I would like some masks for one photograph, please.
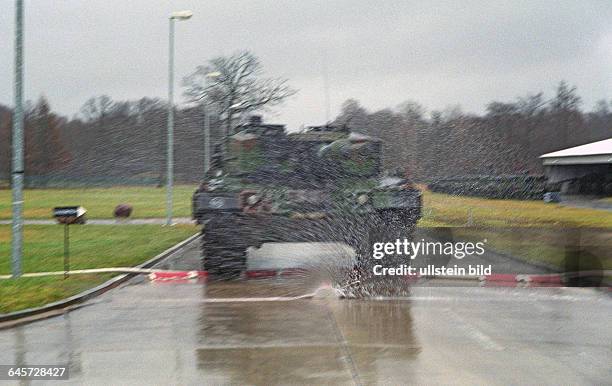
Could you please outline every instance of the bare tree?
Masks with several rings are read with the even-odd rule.
[[[577,94],[577,90],[576,86],[569,86],[567,82],[561,81],[558,85],[556,95],[550,102],[550,108],[554,121],[557,126],[559,143],[558,148],[580,144],[579,138],[581,134],[577,132],[582,130],[582,115],[580,111],[581,99]]]
[[[38,177],[38,181],[31,181],[36,186],[45,186],[50,173],[61,170],[70,161],[71,156],[63,142],[63,138],[61,133],[66,123],[65,119],[52,113],[48,102],[45,97],[41,96],[37,102],[27,112],[25,124],[25,154],[26,168],[30,177]]]
[[[184,79],[183,84],[186,89],[184,94],[193,102],[203,102],[209,105],[214,105],[220,115],[225,115],[225,135],[230,134],[234,116],[265,109],[279,104],[297,92],[287,85],[287,80],[280,78],[262,78],[263,68],[257,57],[248,51],[242,51],[227,57],[218,57],[211,60],[205,65],[198,66],[195,71]]]
[[[109,113],[113,106],[113,102],[111,98],[105,95],[101,95],[101,96],[89,98],[84,104],[81,108],[81,113],[86,121],[95,121],[99,120],[101,125],[104,119]]]
[[[406,163],[407,171],[411,178],[420,177],[423,173],[423,167],[419,163],[419,157],[427,155],[422,153],[424,143],[424,139],[427,124],[423,118],[426,112],[425,108],[415,101],[408,100],[400,104],[397,109],[403,120],[401,133],[398,137],[398,141],[400,141],[404,147],[403,155],[401,159]]]
[[[519,112],[524,115],[528,117],[532,117],[544,111],[546,102],[543,98],[543,94],[544,93],[540,92],[535,94],[529,94],[523,97],[517,97],[517,107]]]
[[[348,99],[342,104],[340,113],[332,123],[336,125],[347,125],[351,130],[367,134],[369,129],[368,124],[368,113],[366,109],[364,109],[358,101],[354,99]]]
[[[577,94],[577,86],[569,86],[566,81],[562,81],[557,85],[556,95],[551,102],[551,108],[553,112],[563,112],[578,111],[581,103],[581,98]]]

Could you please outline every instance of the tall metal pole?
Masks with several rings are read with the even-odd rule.
[[[225,158],[229,152],[229,143],[228,139],[230,135],[231,131],[232,123],[231,124],[233,111],[232,110],[232,106],[231,104],[228,108],[227,113],[227,120],[224,132],[223,141],[223,153],[222,160],[225,160]]]
[[[168,78],[169,82],[168,87],[168,111],[167,134],[167,204],[167,214],[166,225],[172,225],[173,197],[173,169],[174,123],[174,104],[173,100],[174,96],[174,30],[175,19],[171,17],[169,20],[169,57]]]
[[[203,106],[204,110],[205,117],[204,140],[205,144],[204,145],[205,158],[204,163],[205,174],[207,173],[210,167],[210,112],[206,103],[206,101]]]
[[[13,119],[12,148],[13,153],[12,174],[12,207],[13,211],[12,224],[12,276],[15,278],[21,276],[22,270],[21,266],[23,235],[23,222],[22,218],[23,200],[23,182],[24,170],[23,147],[23,32],[23,0],[16,0],[15,5],[15,76],[14,83],[15,89],[14,93],[15,102]]]

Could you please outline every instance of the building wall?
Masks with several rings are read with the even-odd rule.
[[[563,193],[570,194],[585,194],[612,195],[612,164],[584,164],[582,165],[549,165],[545,166],[545,173],[551,190],[559,190]]]

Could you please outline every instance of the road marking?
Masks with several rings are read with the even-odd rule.
[[[204,303],[232,303],[255,302],[274,302],[291,301],[312,298],[316,296],[316,293],[311,293],[307,294],[293,297],[251,297],[243,298],[245,297],[237,298],[210,298],[200,299],[199,302]]]
[[[297,342],[295,343],[256,343],[220,344],[210,344],[198,345],[197,349],[217,350],[230,349],[269,349],[284,348],[307,347],[336,347],[346,343],[352,347],[363,348],[386,349],[412,349],[414,350],[422,348],[418,346],[379,343],[363,344],[354,344],[346,342],[336,342],[330,343],[326,342],[314,343],[305,343]]]
[[[497,297],[466,297],[462,295],[454,296],[420,296],[398,297],[379,297],[352,299],[341,299],[344,301],[356,300],[365,301],[394,301],[417,302],[434,302],[489,303],[499,302],[506,303],[534,303],[534,301],[552,301],[583,302],[586,298],[590,301],[606,301],[605,297],[580,296],[549,294],[530,294],[526,297],[511,297],[507,292]],[[305,294],[293,296],[256,297],[196,298],[183,298],[145,299],[138,301],[142,304],[147,303],[192,303],[196,304],[207,303],[238,303],[261,302],[283,302],[308,299],[313,299],[318,300],[323,298],[317,297],[317,291]]]
[[[166,270],[151,268],[125,267],[111,267],[107,268],[84,269],[76,270],[71,270],[67,272],[72,275],[77,274],[108,273],[122,273],[145,274],[171,274],[182,275],[183,278],[195,278],[205,276],[203,271],[186,271]],[[63,271],[52,271],[50,272],[33,272],[23,273],[21,277],[33,277],[56,276],[61,276],[66,273]],[[12,279],[12,275],[0,275],[0,279]]]
[[[355,385],[359,386],[362,385],[358,371],[349,346],[345,336],[339,326],[336,318],[332,310],[327,303],[326,310],[326,315],[333,329],[336,336],[337,342],[342,352],[349,372]]]
[[[445,308],[444,311],[453,319],[458,323],[455,325],[465,332],[467,336],[471,337],[474,340],[481,346],[486,349],[496,351],[502,351],[506,348],[496,342],[489,336],[480,330],[474,325],[449,308]]]

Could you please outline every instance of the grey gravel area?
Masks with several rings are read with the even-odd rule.
[[[601,210],[612,211],[612,202],[606,202],[602,201],[600,197],[576,196],[563,196],[560,204],[564,206],[574,207],[578,208],[595,209]]]

